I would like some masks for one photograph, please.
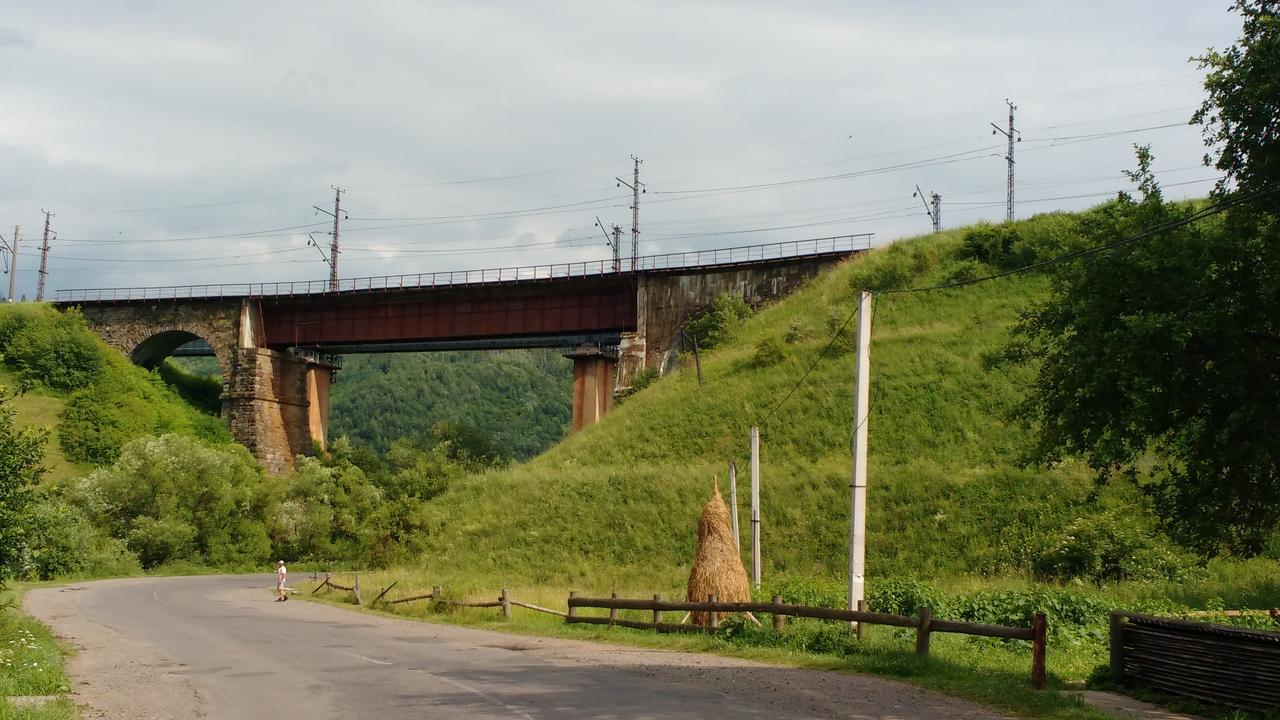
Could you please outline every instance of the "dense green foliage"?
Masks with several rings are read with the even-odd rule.
[[[716,298],[708,308],[686,321],[683,327],[684,334],[697,344],[699,350],[709,350],[724,343],[751,313],[751,309],[740,295],[724,293]]]
[[[571,417],[572,362],[554,351],[528,351],[449,352],[347,356],[332,388],[331,435],[348,437],[379,452],[387,452],[394,441],[403,438],[429,443],[435,426],[443,421],[488,435],[504,456],[524,459],[541,451],[564,436]]]
[[[32,487],[37,483],[42,471],[41,464],[45,439],[43,432],[37,429],[15,427],[12,409],[7,406],[7,390],[0,386],[0,582],[17,574],[21,569],[22,551],[26,545],[25,520],[31,507]]]
[[[1038,375],[1026,407],[1041,429],[1038,456],[1049,460],[1081,453],[1104,475],[1123,470],[1154,498],[1165,527],[1206,552],[1258,553],[1280,525],[1280,421],[1273,410],[1280,401],[1280,331],[1274,316],[1280,309],[1280,229],[1273,222],[1244,224],[1205,221],[1163,231],[1150,239],[1123,244],[1106,253],[1087,256],[1057,269],[1050,296],[1029,313],[1022,323],[1016,352],[1039,361]],[[1191,208],[1166,204],[1149,173],[1149,152],[1140,151],[1142,202],[1124,197],[1088,219],[1088,233],[1100,241],[1137,236],[1143,229],[1186,218]]]
[[[1211,49],[1204,55],[1193,59],[1205,73],[1206,99],[1192,121],[1202,126],[1206,143],[1211,148],[1204,161],[1223,171],[1242,192],[1280,187],[1280,132],[1277,128],[1277,118],[1280,114],[1280,10],[1274,0],[1238,0],[1230,6],[1243,20],[1241,36],[1237,43],[1222,51]],[[1273,211],[1280,207],[1280,201],[1274,193],[1262,200]],[[1224,190],[1228,185],[1225,180],[1219,187]]]

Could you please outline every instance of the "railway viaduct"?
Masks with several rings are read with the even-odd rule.
[[[91,329],[135,363],[151,369],[173,354],[212,354],[220,365],[223,382],[222,415],[234,435],[272,472],[290,470],[296,456],[326,445],[330,392],[343,354],[471,349],[564,348],[573,360],[572,427],[576,431],[607,414],[615,396],[643,368],[665,371],[677,350],[682,323],[724,293],[736,293],[755,306],[786,295],[824,269],[870,246],[871,236],[863,235],[643,257],[620,268],[607,261],[340,280],[336,288],[323,281],[163,287],[59,290],[57,305],[79,307]]]

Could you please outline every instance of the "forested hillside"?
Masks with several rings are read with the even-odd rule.
[[[346,356],[332,391],[330,436],[334,438],[345,436],[378,452],[384,452],[399,438],[430,439],[433,427],[442,421],[481,431],[507,457],[527,459],[564,437],[570,418],[572,362],[553,350],[521,351],[451,352]]]

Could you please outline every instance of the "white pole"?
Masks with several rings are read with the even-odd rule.
[[[750,431],[751,472],[751,503],[753,582],[755,587],[759,588],[761,584],[760,518],[759,509],[760,468],[759,461],[759,427],[752,427]]]
[[[859,601],[864,600],[866,490],[867,486],[867,448],[869,409],[869,377],[871,325],[871,292],[864,291],[860,294],[858,313],[855,391],[855,407],[852,438],[851,512],[848,609],[857,609]]]
[[[739,530],[738,507],[736,488],[736,462],[730,459],[729,466],[729,486],[731,518],[732,530],[736,548],[740,550]]]

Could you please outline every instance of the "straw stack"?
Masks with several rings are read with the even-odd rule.
[[[749,582],[732,531],[729,509],[721,497],[717,483],[712,497],[703,508],[699,522],[697,548],[687,588],[687,600],[694,602],[706,602],[712,595],[720,602],[750,602]],[[707,626],[712,624],[712,613],[694,612],[691,619],[694,624]],[[719,621],[729,613],[719,613]]]

